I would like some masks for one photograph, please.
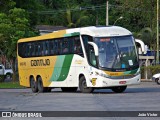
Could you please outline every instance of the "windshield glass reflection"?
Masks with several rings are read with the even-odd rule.
[[[138,65],[138,62],[137,55],[134,43],[134,40],[132,36],[127,36],[123,37],[118,37],[106,38],[102,37],[100,38],[96,38],[94,39],[96,44],[98,45],[99,51],[99,63],[100,67],[107,68],[112,68],[116,69],[129,68]]]

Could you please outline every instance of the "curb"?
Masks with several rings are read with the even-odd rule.
[[[141,79],[141,82],[152,82],[152,80],[150,79]]]

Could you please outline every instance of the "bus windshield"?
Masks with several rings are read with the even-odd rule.
[[[99,66],[103,68],[121,69],[126,69],[131,68],[138,65],[138,61],[137,54],[133,37],[131,36],[125,36],[121,37],[98,37],[94,38],[94,40],[97,45],[99,49]]]

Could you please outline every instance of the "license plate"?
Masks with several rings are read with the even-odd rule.
[[[126,81],[120,81],[119,84],[126,84]]]

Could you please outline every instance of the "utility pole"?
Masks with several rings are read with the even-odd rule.
[[[109,20],[108,15],[109,17],[108,13],[108,9],[109,11],[108,6],[108,0],[106,0],[106,26],[110,25],[109,24]]]
[[[159,0],[157,0],[157,54],[156,61],[157,59],[157,64],[159,64]]]

